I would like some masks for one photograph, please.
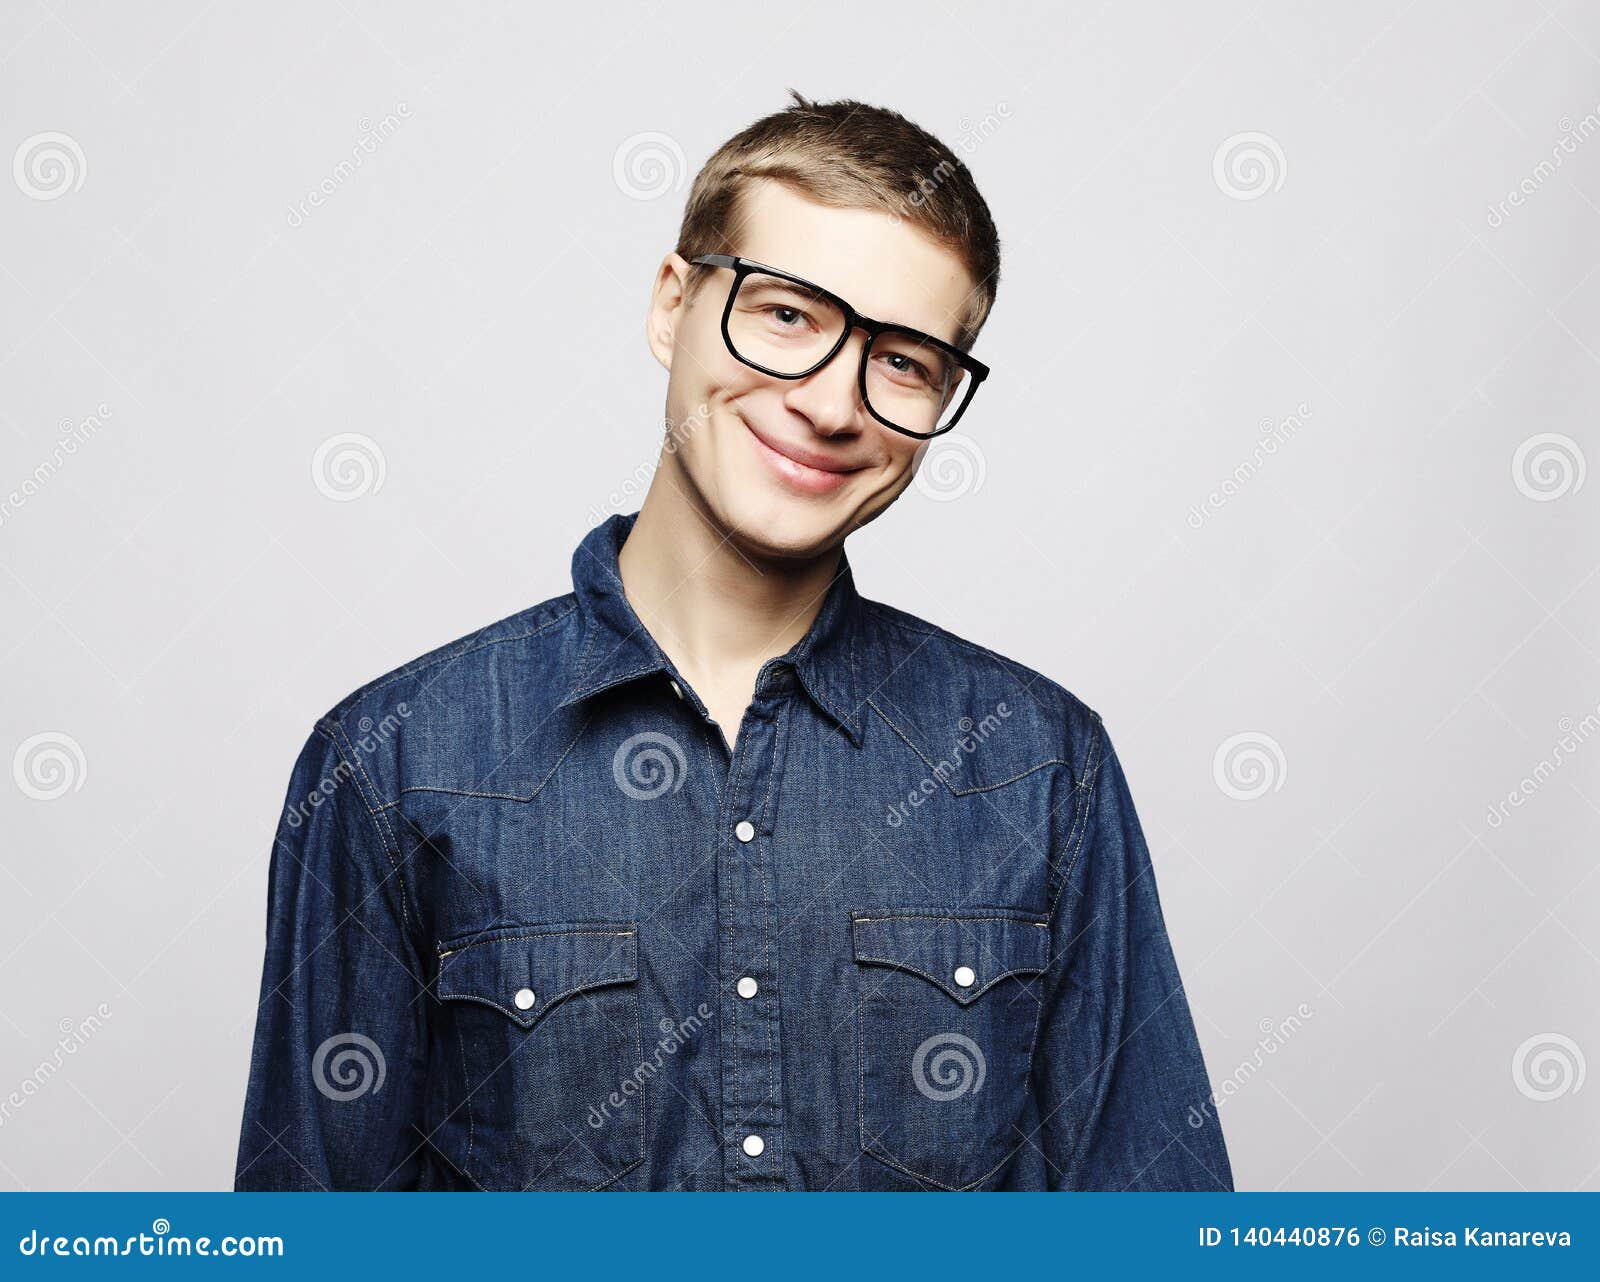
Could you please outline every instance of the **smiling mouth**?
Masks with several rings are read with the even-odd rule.
[[[758,452],[778,479],[790,487],[808,495],[826,494],[845,484],[849,477],[863,469],[859,467],[845,468],[823,468],[801,461],[767,442],[753,427],[745,423]]]

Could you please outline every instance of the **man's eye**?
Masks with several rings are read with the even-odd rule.
[[[905,380],[926,383],[929,378],[928,372],[920,363],[901,353],[884,353],[884,359],[896,375]]]
[[[798,309],[781,305],[768,308],[769,314],[783,327],[794,327],[800,324],[805,318],[805,314]]]

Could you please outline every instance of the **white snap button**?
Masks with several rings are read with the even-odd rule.
[[[686,698],[685,694],[679,683],[674,679],[669,679],[669,684],[671,689],[675,696],[681,700]]]
[[[955,983],[962,988],[970,988],[976,981],[976,975],[973,969],[967,966],[960,966],[955,970],[953,978]]]
[[[528,988],[521,988],[514,996],[514,1003],[519,1010],[529,1010],[536,1004],[536,996],[534,991]]]
[[[745,976],[738,980],[736,988],[739,996],[745,999],[753,998],[759,990],[758,983],[753,977]]]
[[[753,1158],[761,1155],[765,1147],[764,1141],[760,1135],[751,1134],[746,1136],[741,1144],[745,1154]]]
[[[740,842],[747,843],[753,840],[755,833],[754,826],[747,820],[742,820],[736,825],[735,834]]]

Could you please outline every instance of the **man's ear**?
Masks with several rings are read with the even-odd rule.
[[[687,261],[673,251],[664,258],[655,277],[646,325],[647,341],[652,352],[663,366],[670,371],[675,347],[676,330],[687,304],[687,278],[690,267]]]

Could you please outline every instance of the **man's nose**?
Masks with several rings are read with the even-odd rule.
[[[862,410],[859,376],[863,345],[870,341],[864,332],[855,330],[843,346],[823,368],[804,378],[795,381],[785,399],[786,406],[808,418],[818,431],[831,435],[858,426]]]

